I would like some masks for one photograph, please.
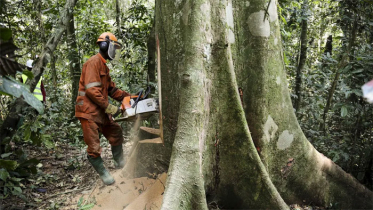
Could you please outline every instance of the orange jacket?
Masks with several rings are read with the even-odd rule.
[[[106,60],[98,53],[90,58],[83,66],[79,84],[79,89],[78,96],[76,101],[75,110],[75,117],[89,119],[87,120],[92,120],[98,123],[104,124],[108,117],[108,115],[104,112],[108,105],[108,96],[118,101],[122,101],[125,96],[129,96],[130,94],[115,87],[115,83],[111,81],[111,78],[109,74],[109,69],[106,65]]]

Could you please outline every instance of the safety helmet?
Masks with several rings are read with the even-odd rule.
[[[33,60],[28,60],[26,63],[26,67],[31,68],[32,68]]]
[[[119,49],[122,47],[122,44],[118,42],[118,41],[114,34],[113,34],[109,32],[105,32],[101,34],[98,39],[96,43],[111,41],[114,42],[116,48]]]
[[[97,42],[101,51],[106,52],[110,60],[112,60],[114,59],[116,54],[120,54],[119,50],[120,50],[122,46],[118,41],[116,37],[111,33],[110,32],[106,32],[102,34],[101,34],[98,39]],[[117,51],[119,52],[116,52]]]

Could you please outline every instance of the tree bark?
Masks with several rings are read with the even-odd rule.
[[[302,72],[303,72],[307,57],[307,42],[308,44],[307,37],[308,17],[307,13],[308,11],[308,0],[304,0],[302,7],[302,22],[300,42],[301,42],[301,46],[299,58],[299,61],[296,74],[296,81],[295,94],[297,97],[294,102],[294,107],[297,113],[299,110],[302,99]]]
[[[305,137],[298,123],[292,106],[282,59],[281,45],[279,25],[277,19],[277,9],[275,0],[266,1],[268,8],[268,16],[263,9],[263,1],[250,1],[249,7],[244,1],[235,1],[236,21],[240,21],[240,28],[236,28],[237,40],[241,40],[237,45],[237,66],[242,66],[237,78],[240,84],[245,90],[244,101],[246,117],[254,142],[259,148],[262,160],[266,167],[272,181],[284,200],[288,203],[312,203],[319,206],[328,206],[337,203],[344,209],[373,209],[373,193],[363,186],[354,178],[345,172],[330,160],[315,150]]]
[[[81,72],[80,61],[78,49],[76,40],[75,31],[74,16],[73,12],[68,13],[69,17],[70,21],[69,21],[67,26],[66,27],[68,46],[68,58],[70,62],[69,64],[71,79],[72,88],[71,97],[71,110],[72,116],[71,116],[73,119],[75,108],[75,102],[77,97]]]
[[[26,84],[30,86],[30,92],[33,92],[44,71],[45,67],[49,61],[50,56],[56,48],[61,38],[63,33],[66,31],[66,27],[69,23],[70,19],[69,13],[72,13],[77,0],[67,0],[64,9],[61,13],[60,17],[59,24],[55,29],[53,33],[50,38],[44,46],[43,52],[41,54],[34,65],[32,71],[34,75],[34,79],[27,80]],[[0,145],[4,138],[9,137],[11,138],[17,128],[16,126],[20,118],[22,110],[21,107],[26,106],[22,98],[18,98],[12,106],[10,106],[13,111],[9,112],[9,113],[3,124],[1,127]]]
[[[217,203],[220,208],[233,208],[288,209],[272,183],[257,153],[250,136],[239,97],[226,28],[227,21],[226,10],[231,1],[200,0],[196,1],[171,2],[157,1],[156,5],[157,29],[161,42],[162,66],[162,100],[164,113],[165,144],[173,145],[167,184],[161,209],[208,209],[208,204]]]

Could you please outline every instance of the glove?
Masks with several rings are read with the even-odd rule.
[[[115,106],[111,104],[110,103],[106,109],[105,108],[105,113],[113,115],[114,118],[120,114],[121,113],[121,109],[120,108]]]
[[[126,116],[127,118],[135,115],[135,109],[131,108],[128,108],[128,110],[127,108],[123,114],[125,118]]]

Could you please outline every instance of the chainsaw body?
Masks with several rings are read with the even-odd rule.
[[[139,117],[142,119],[146,119],[150,117],[152,115],[157,112],[159,112],[159,107],[158,102],[156,99],[152,98],[147,98],[148,95],[150,91],[149,87],[148,90],[143,96],[142,91],[136,96],[128,96],[124,98],[121,105],[121,109],[123,114],[122,117],[115,119],[115,121],[133,121],[137,119]]]

